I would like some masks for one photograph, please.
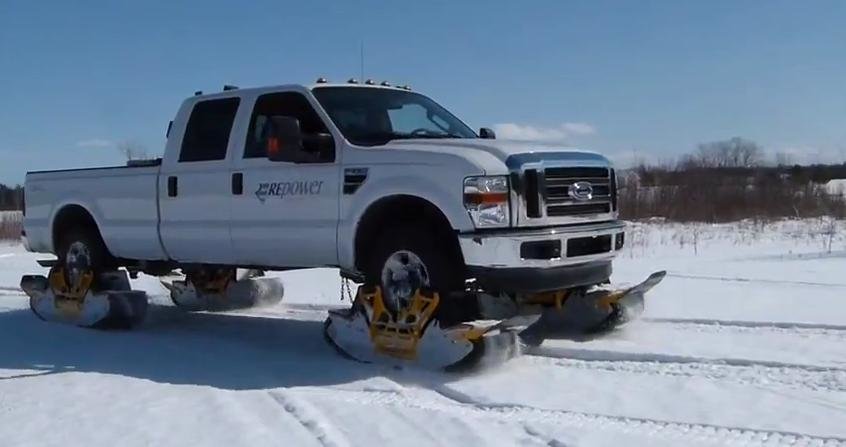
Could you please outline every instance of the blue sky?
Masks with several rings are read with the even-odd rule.
[[[0,6],[0,182],[21,182],[26,170],[122,163],[116,144],[129,141],[155,155],[163,149],[165,128],[182,99],[196,90],[216,91],[225,83],[247,86],[313,81],[320,74],[336,81],[359,75],[359,43],[365,42],[365,76],[410,84],[448,107],[474,127],[495,125],[501,136],[543,139],[598,150],[623,162],[639,155],[663,160],[694,149],[697,143],[737,136],[752,138],[772,152],[789,152],[800,161],[845,161],[846,149],[846,1],[675,1],[423,2],[143,1],[46,2],[3,0]]]

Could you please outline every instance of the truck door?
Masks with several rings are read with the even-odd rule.
[[[335,152],[337,146],[323,121],[305,95],[293,91],[264,94],[256,99],[250,118],[241,156],[233,161],[232,225],[231,232],[238,264],[259,266],[306,267],[333,265],[337,263],[337,229],[340,171]],[[305,151],[290,152],[282,141],[279,146],[285,161],[270,161],[267,157],[268,138],[266,130],[269,118],[274,116],[286,116],[296,118],[300,123]],[[316,138],[323,139],[322,152],[312,144]]]
[[[227,157],[229,142],[240,100],[237,96],[228,98],[203,100],[196,103],[189,113],[181,141],[169,142],[159,181],[160,213],[160,233],[163,245],[170,258],[183,262],[193,262],[231,264],[234,260],[230,230],[230,157]]]

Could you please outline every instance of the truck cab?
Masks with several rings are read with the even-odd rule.
[[[381,286],[399,296],[423,284],[442,289],[460,288],[470,279],[486,288],[506,292],[537,292],[603,283],[611,276],[611,260],[624,243],[624,224],[618,220],[615,173],[606,157],[586,151],[496,140],[491,130],[483,129],[478,133],[428,97],[405,88],[370,83],[318,83],[309,86],[293,85],[243,89],[231,88],[215,94],[198,94],[185,100],[170,125],[163,159],[142,166],[28,173],[26,228],[30,250],[56,253],[62,261],[82,226],[88,241],[110,263],[143,270],[155,265],[177,268],[192,265],[252,267],[270,270],[338,266],[344,275]]]

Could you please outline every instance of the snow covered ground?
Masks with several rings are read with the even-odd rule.
[[[164,289],[152,278],[142,277],[133,284],[150,292],[155,303],[143,328],[132,332],[103,332],[43,323],[30,314],[25,296],[16,288],[22,273],[40,271],[33,256],[15,244],[0,242],[0,446],[282,445],[303,446],[400,445],[846,445],[846,223],[817,220],[762,225],[751,222],[717,226],[652,223],[633,226],[626,250],[615,266],[615,282],[637,282],[654,270],[668,269],[668,278],[649,294],[645,318],[601,340],[583,342],[551,341],[497,369],[460,375],[359,364],[341,358],[322,341],[321,329],[326,307],[340,305],[338,273],[329,269],[285,273],[286,295],[282,305],[234,314],[184,314],[167,305]]]

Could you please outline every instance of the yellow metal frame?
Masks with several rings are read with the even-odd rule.
[[[235,269],[218,269],[210,272],[194,273],[187,275],[186,279],[193,284],[196,289],[204,293],[211,294],[218,294],[223,295],[231,282],[235,280]]]
[[[570,289],[561,290],[548,292],[543,292],[529,295],[522,300],[527,304],[536,304],[553,306],[557,309],[561,309],[568,298],[569,298],[571,291]]]
[[[571,289],[548,292],[543,292],[529,295],[523,298],[523,302],[527,304],[534,304],[550,306],[560,310],[571,295]],[[595,303],[595,307],[611,312],[613,309],[613,305],[625,296],[625,290],[618,290],[607,293],[607,295],[597,299]]]
[[[430,321],[440,301],[439,293],[434,292],[428,293],[418,290],[411,301],[410,306],[399,310],[395,318],[385,305],[383,299],[381,290],[378,286],[370,290],[360,286],[357,298],[371,310],[371,321],[369,327],[369,335],[377,352],[406,360],[413,360],[417,358],[417,346],[427,325]]]
[[[77,284],[67,284],[65,271],[63,267],[53,267],[48,274],[48,280],[50,287],[53,292],[55,297],[54,304],[57,310],[64,315],[69,317],[73,317],[79,314],[82,310],[84,304],[85,298],[93,283],[94,275],[92,271],[87,271],[82,274]]]

